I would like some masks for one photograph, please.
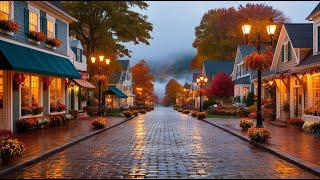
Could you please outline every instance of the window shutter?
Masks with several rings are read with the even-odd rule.
[[[283,63],[284,61],[284,45],[282,45],[281,48],[281,59]]]
[[[82,62],[82,53],[83,53],[81,49],[80,50],[80,62]]]
[[[29,33],[29,10],[26,8],[24,8],[24,29],[25,33]]]
[[[318,26],[317,29],[317,37],[318,35],[317,39],[318,43],[317,44],[318,48],[317,46],[319,52],[320,50],[320,26]]]
[[[291,59],[291,42],[288,42],[288,47],[287,45],[288,49],[288,61],[292,60]]]
[[[55,25],[55,37],[58,38],[58,26],[56,22]]]
[[[43,32],[47,37],[47,18],[45,16],[41,16],[40,24],[41,28],[41,32]]]

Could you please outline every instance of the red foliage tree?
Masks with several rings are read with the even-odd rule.
[[[208,93],[209,96],[216,97],[224,98],[233,96],[234,94],[234,84],[232,81],[231,77],[224,72],[219,72],[214,79],[214,80],[210,88],[207,93]]]

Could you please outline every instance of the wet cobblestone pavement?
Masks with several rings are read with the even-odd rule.
[[[202,121],[197,120],[189,115],[182,114],[172,110],[172,108],[167,108],[157,107],[155,111],[149,112],[123,124],[82,142],[45,160],[7,176],[4,178],[263,178],[320,178],[300,168],[278,158],[243,141],[238,138],[231,135]]]

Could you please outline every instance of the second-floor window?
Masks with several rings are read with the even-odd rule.
[[[50,38],[54,38],[55,37],[54,28],[55,27],[54,24],[55,24],[53,20],[49,19],[47,19],[47,37]]]
[[[75,61],[82,62],[81,55],[82,57],[82,50],[81,49],[77,49],[76,59],[77,60]]]
[[[37,12],[30,9],[29,12],[29,29],[30,31],[34,31],[38,32],[39,30],[39,14]]]
[[[11,10],[10,3],[11,5],[10,1],[0,1],[0,19],[3,20],[9,20],[10,18],[10,8]]]
[[[282,46],[282,62],[287,62],[291,60],[291,43],[289,42],[285,42]]]

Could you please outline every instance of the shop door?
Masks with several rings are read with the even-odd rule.
[[[294,90],[294,113],[295,117],[302,117],[302,88],[300,87],[295,87]]]

